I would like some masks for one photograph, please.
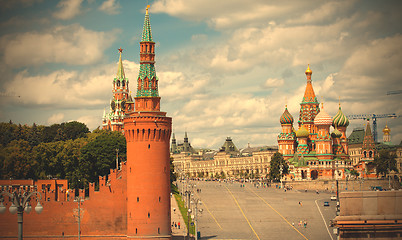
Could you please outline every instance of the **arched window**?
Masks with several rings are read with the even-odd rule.
[[[369,158],[372,158],[373,152],[371,151],[369,151]]]

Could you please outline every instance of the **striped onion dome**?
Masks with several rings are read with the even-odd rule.
[[[314,124],[317,125],[330,125],[332,124],[332,120],[328,113],[324,110],[323,105],[322,106],[321,111],[317,114],[314,120]]]
[[[332,137],[335,138],[339,138],[343,135],[342,134],[336,127],[335,129],[331,134]]]
[[[285,110],[281,117],[280,118],[280,123],[283,124],[292,124],[294,120],[292,116],[288,111],[286,107]]]
[[[308,137],[309,135],[309,133],[307,129],[302,125],[296,132],[296,137],[299,138],[304,137]]]
[[[341,109],[340,105],[339,108],[338,112],[334,117],[332,120],[332,126],[335,127],[335,126],[342,127],[347,127],[349,125],[349,121],[347,117],[345,116],[341,110]]]

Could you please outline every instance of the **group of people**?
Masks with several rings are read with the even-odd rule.
[[[172,228],[175,228],[180,229],[180,222],[174,222],[173,220],[172,224]]]
[[[307,226],[307,222],[305,219],[304,221],[300,220],[298,223],[298,224],[299,227],[303,227],[303,225],[305,229]],[[293,222],[292,224],[293,228],[295,224]]]

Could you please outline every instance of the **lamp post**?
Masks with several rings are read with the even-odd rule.
[[[82,197],[77,197],[76,200],[78,203],[78,212],[77,216],[78,222],[78,240],[80,240],[80,235],[81,231],[80,227],[81,221],[81,209],[80,204],[81,206]]]
[[[203,210],[202,209],[198,209],[198,204],[200,204],[201,206],[202,203],[200,199],[196,198],[191,201],[191,204],[195,204],[194,207],[194,215],[195,231],[195,240],[198,240],[198,218],[197,220],[198,210],[201,214]]]
[[[4,198],[3,200],[3,195],[10,197],[12,205],[9,208],[10,213],[13,214],[17,213],[18,231],[18,240],[23,240],[23,216],[24,210],[27,214],[31,212],[32,208],[30,204],[31,196],[35,194],[37,197],[39,193],[39,198],[37,202],[37,207],[36,205],[35,210],[39,215],[43,211],[43,207],[40,203],[41,197],[41,193],[34,191],[31,192],[20,189],[18,189],[11,193],[4,191],[0,192],[0,213],[4,213],[6,211],[6,207],[3,204]]]
[[[340,210],[339,192],[339,188],[338,175],[338,164],[339,164],[337,160],[335,163],[336,171],[335,171],[336,187],[336,202],[337,200],[336,209],[336,215],[339,216]]]
[[[189,235],[190,225],[190,215],[191,211],[190,206],[190,199],[191,191],[187,190],[185,192],[187,199],[187,206],[188,210],[187,215],[188,218],[187,219],[188,223],[187,221],[188,225],[187,223],[188,228],[187,233],[187,239],[190,239]]]
[[[281,162],[280,169],[280,177],[281,189],[283,189],[282,176],[283,170],[283,166]]]

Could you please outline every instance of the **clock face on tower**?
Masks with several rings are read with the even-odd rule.
[[[111,103],[111,107],[113,111],[115,110],[116,106],[115,102],[113,100]]]
[[[126,105],[126,101],[124,100],[121,102],[121,106],[122,110],[125,110]]]

